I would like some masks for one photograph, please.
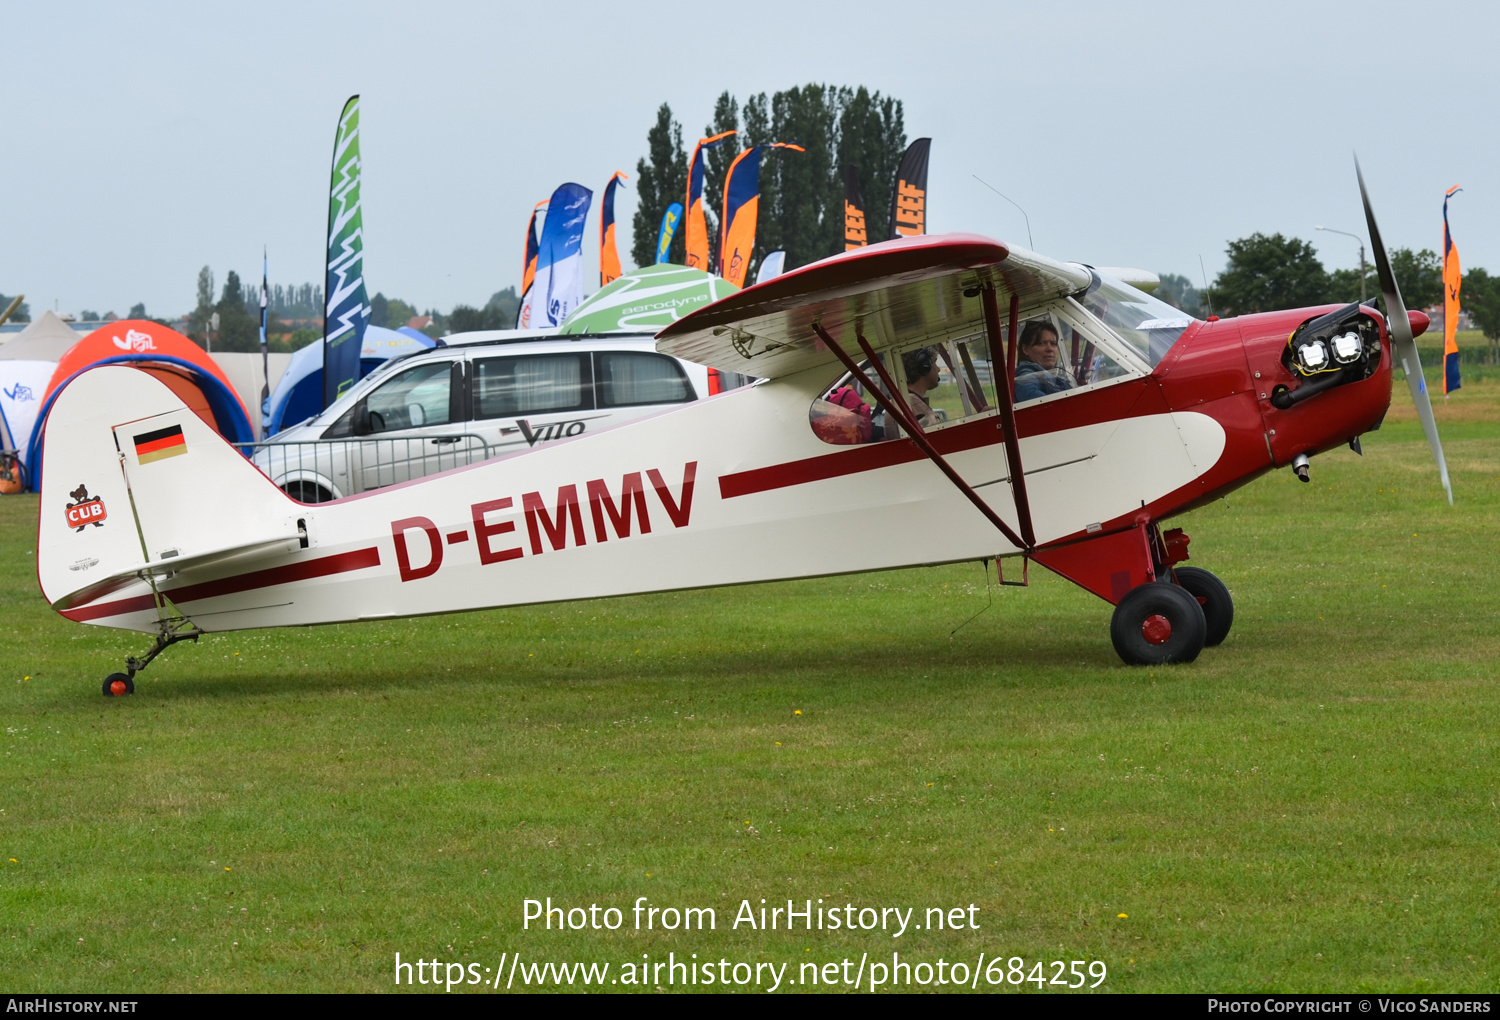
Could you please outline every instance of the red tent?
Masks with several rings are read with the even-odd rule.
[[[39,485],[42,439],[46,417],[57,393],[77,374],[103,364],[127,364],[151,375],[165,384],[195,413],[230,442],[251,442],[255,439],[249,416],[241,399],[216,363],[190,339],[163,325],[145,320],[120,320],[101,327],[77,343],[61,358],[46,390],[38,420],[30,440],[27,463],[34,465],[32,487]]]

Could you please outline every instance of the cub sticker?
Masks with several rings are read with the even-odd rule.
[[[97,496],[89,497],[85,484],[78,487],[69,494],[75,502],[67,504],[65,508],[65,516],[68,526],[72,527],[78,532],[82,532],[90,524],[96,527],[101,527],[107,518],[107,511],[101,498]]]

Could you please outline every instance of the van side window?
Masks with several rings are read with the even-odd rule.
[[[445,360],[420,365],[399,373],[381,385],[348,411],[324,433],[324,439],[356,435],[355,421],[362,408],[368,408],[370,433],[379,433],[448,423],[450,419],[452,363]]]
[[[670,357],[655,352],[596,352],[596,356],[598,407],[618,407],[685,402],[695,399],[694,391],[680,365]]]
[[[593,406],[587,354],[568,353],[475,359],[473,381],[473,416],[475,420],[587,409]]]

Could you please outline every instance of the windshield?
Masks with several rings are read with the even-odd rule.
[[[1123,339],[1153,368],[1157,365],[1180,336],[1194,321],[1191,316],[1155,297],[1115,279],[1094,272],[1092,285],[1079,299],[1081,304],[1104,322]]]

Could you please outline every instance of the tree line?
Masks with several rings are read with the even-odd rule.
[[[186,335],[200,345],[217,351],[259,352],[259,287],[252,281],[243,281],[236,271],[228,271],[221,290],[216,288],[214,271],[206,264],[197,274],[195,307],[186,318]],[[395,330],[425,316],[429,320],[422,330],[434,338],[453,332],[514,327],[520,302],[513,286],[494,293],[485,305],[478,308],[461,304],[445,315],[434,308],[421,313],[415,304],[377,292],[370,300],[369,324]],[[324,301],[322,284],[308,283],[290,286],[272,285],[267,292],[267,333],[269,350],[284,352],[295,350],[323,336]],[[131,318],[146,318],[143,304],[132,309]],[[211,330],[213,315],[218,314],[217,330]]]
[[[719,96],[701,138],[732,130],[740,132],[705,152],[704,206],[714,260],[725,177],[735,157],[746,148],[772,142],[789,142],[804,146],[804,153],[777,150],[762,160],[757,238],[749,276],[752,280],[762,254],[784,249],[788,270],[843,251],[844,164],[857,166],[872,242],[884,239],[894,173],[907,144],[902,101],[867,89],[814,83],[777,92],[754,94],[741,102],[726,91]],[[690,147],[668,104],[663,102],[647,135],[647,155],[638,161],[636,188],[639,202],[633,221],[631,256],[639,267],[654,264],[660,221],[671,202],[685,203]],[[668,253],[669,262],[685,263],[684,231],[679,228]]]
[[[1331,303],[1360,302],[1362,281],[1365,298],[1374,301],[1382,292],[1373,263],[1367,267],[1363,282],[1358,269],[1326,270],[1310,242],[1280,234],[1257,233],[1227,243],[1225,268],[1204,292],[1194,287],[1188,277],[1166,273],[1156,295],[1194,316],[1227,316]],[[1434,250],[1399,248],[1389,251],[1391,268],[1406,307],[1415,310],[1440,305],[1444,295],[1441,260]],[[1477,267],[1463,274],[1460,305],[1490,342],[1492,362],[1500,344],[1500,279]]]

